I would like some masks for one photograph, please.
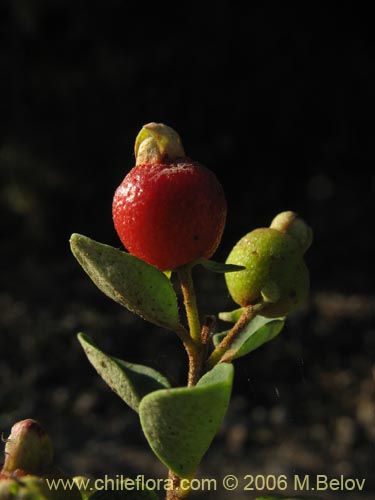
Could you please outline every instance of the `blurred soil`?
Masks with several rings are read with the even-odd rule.
[[[374,297],[322,292],[314,292],[305,310],[289,318],[283,334],[248,357],[237,361],[233,398],[222,429],[202,463],[199,477],[220,479],[230,472],[244,478],[245,474],[304,475],[326,474],[332,477],[366,478],[366,495],[324,493],[321,498],[370,499],[375,486],[373,477],[375,425],[374,368]],[[69,270],[59,269],[65,277],[50,273],[60,283],[65,281],[65,291],[59,286],[58,294],[65,297],[64,303],[46,306],[38,299],[26,299],[9,292],[0,295],[2,342],[0,372],[2,382],[0,422],[5,433],[16,420],[31,416],[41,421],[54,439],[58,463],[71,473],[101,477],[105,474],[137,475],[140,471],[151,477],[164,477],[164,470],[151,453],[141,432],[137,416],[104,384],[89,364],[76,341],[75,332],[84,331],[90,334],[102,348],[125,359],[150,365],[168,375],[176,386],[185,380],[185,355],[173,335],[151,326],[103,298],[83,276],[68,282]],[[223,284],[216,277],[204,276],[205,309],[209,313],[228,309],[229,299],[216,299],[216,295],[226,297]],[[223,489],[219,498],[249,498],[248,494],[226,494]],[[212,491],[210,496],[197,494],[196,498],[214,498]]]
[[[102,295],[86,277],[68,250],[69,235],[76,231],[119,248],[110,217],[113,191],[133,164],[132,148],[135,135],[144,123],[161,120],[180,131],[188,154],[216,171],[228,197],[228,224],[215,259],[223,261],[233,244],[249,230],[269,224],[275,214],[288,208],[299,212],[314,228],[315,240],[306,257],[311,274],[311,297],[305,309],[289,317],[284,331],[278,338],[237,362],[232,402],[222,428],[198,470],[201,477],[222,479],[226,474],[275,474],[367,478],[364,492],[320,492],[324,500],[371,500],[375,494],[375,295],[373,273],[374,241],[373,220],[375,191],[372,102],[374,83],[374,52],[366,15],[344,7],[330,14],[326,7],[307,12],[275,6],[239,9],[229,1],[218,2],[208,18],[193,4],[177,13],[175,22],[167,25],[162,12],[139,12],[135,4],[113,0],[106,2],[53,1],[3,1],[0,57],[4,68],[0,155],[0,430],[7,435],[13,422],[29,417],[39,419],[54,440],[57,462],[71,474],[98,476],[121,474],[164,477],[166,473],[147,446],[136,415],[111,392],[88,363],[76,339],[76,332],[85,331],[106,351],[133,362],[148,364],[168,375],[174,385],[184,384],[186,376],[186,356],[174,335],[145,323]],[[221,276],[202,271],[195,274],[202,315],[233,309]],[[210,498],[252,500],[257,492],[225,491],[194,493],[196,500]],[[226,326],[218,321],[217,332]]]

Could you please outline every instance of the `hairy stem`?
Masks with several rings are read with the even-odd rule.
[[[195,291],[191,273],[191,265],[188,264],[179,268],[177,272],[179,279],[183,297],[191,342],[192,343],[187,350],[189,359],[188,387],[195,386],[201,375],[204,360],[204,352],[201,335],[201,326],[198,311]]]
[[[202,332],[197,305],[196,297],[191,272],[191,265],[186,265],[181,267],[176,271],[180,282],[188,326],[188,332],[183,326],[176,332],[182,341],[186,350],[189,360],[188,387],[195,386],[200,377],[204,363],[205,347],[205,338],[209,336],[205,330]],[[166,500],[178,500],[180,497],[179,492],[180,478],[170,470],[168,477],[172,480],[173,488],[166,493]],[[188,496],[185,493],[184,497]]]
[[[191,272],[191,266],[186,265],[179,268],[177,272],[183,296],[187,319],[191,338],[193,339],[193,341],[199,345],[201,342],[201,328],[200,324],[195,292]]]
[[[187,386],[193,386],[197,381],[201,370],[200,361],[198,361],[201,357],[199,352],[200,348],[191,338],[187,330],[180,324],[180,329],[175,331],[183,343],[185,349],[187,354],[189,363],[188,382]]]
[[[175,474],[171,471],[169,471],[168,476],[168,478],[172,481],[173,487],[173,489],[171,489],[167,490],[166,495],[166,500],[179,500],[179,496],[178,491],[180,483],[180,478]]]
[[[243,313],[239,319],[228,333],[220,343],[214,350],[211,354],[206,363],[207,370],[213,368],[218,362],[223,361],[229,362],[232,361],[232,358],[229,350],[235,340],[241,332],[254,317],[259,313],[263,306],[263,304],[259,304],[255,305],[249,305],[245,307]]]

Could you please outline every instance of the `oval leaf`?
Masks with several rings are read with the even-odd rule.
[[[97,347],[87,335],[80,333],[78,338],[90,362],[98,373],[114,392],[120,396],[132,409],[138,412],[138,408],[141,400],[144,396],[154,391],[171,387],[168,380],[158,372],[150,367],[126,362],[106,354]]]
[[[196,266],[197,264],[201,265],[206,269],[212,272],[219,273],[237,272],[242,270],[246,268],[243,266],[232,264],[226,264],[203,258],[200,258],[195,261]]]
[[[285,323],[285,318],[267,318],[259,315],[252,319],[233,342],[229,350],[223,355],[222,360],[239,358],[253,351],[265,343],[277,336],[281,331]],[[228,332],[224,332],[213,335],[213,341],[215,346],[219,345]]]
[[[152,266],[132,255],[105,244],[99,243],[83,235],[73,234],[70,240],[71,249],[78,262],[100,290],[113,300],[150,322],[168,329],[175,330],[179,328],[179,320],[177,300],[172,284],[165,274]]]
[[[150,446],[161,462],[181,478],[192,478],[203,456],[207,450],[218,430],[225,414],[229,403],[233,378],[233,366],[227,363],[223,363],[214,367],[211,371],[204,375],[195,387],[169,389],[157,391],[146,396],[141,402],[139,409],[141,424],[146,437]]]

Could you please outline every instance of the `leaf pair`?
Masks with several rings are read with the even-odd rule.
[[[79,340],[88,358],[96,370],[114,391],[132,408],[139,413],[142,428],[150,446],[161,462],[181,478],[192,478],[203,456],[209,447],[221,424],[229,403],[233,379],[233,365],[226,363],[219,364],[203,376],[195,387],[170,388],[168,381],[154,369],[140,365],[128,363],[108,355],[98,349],[86,335],[79,333]]]

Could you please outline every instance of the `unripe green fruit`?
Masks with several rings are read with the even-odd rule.
[[[294,238],[273,228],[261,228],[253,231],[244,236],[234,247],[228,257],[226,263],[245,266],[244,270],[236,272],[226,273],[225,278],[229,292],[233,300],[242,307],[263,302],[265,304],[261,314],[267,317],[275,317],[284,316],[293,311],[303,304],[307,297],[309,286],[309,274],[303,259],[300,245]]]

